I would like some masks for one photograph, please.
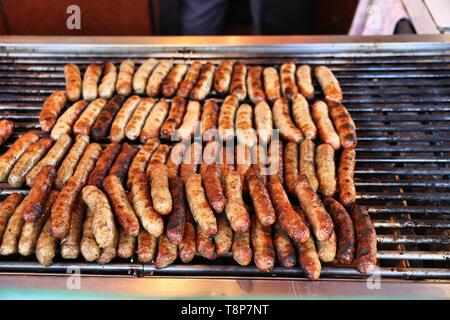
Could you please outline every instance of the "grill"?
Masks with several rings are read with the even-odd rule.
[[[0,47],[0,117],[13,119],[17,126],[13,139],[27,130],[38,130],[38,115],[42,103],[52,91],[64,89],[63,65],[67,63],[77,63],[83,70],[88,64],[109,59],[117,63],[127,57],[140,60],[150,57],[173,59],[177,61],[209,60],[216,63],[223,58],[242,59],[246,64],[278,65],[289,59],[297,64],[306,63],[312,66],[323,64],[329,66],[340,81],[344,94],[344,104],[350,112],[357,126],[359,140],[356,172],[357,202],[367,207],[377,229],[379,269],[375,270],[381,277],[417,279],[450,279],[450,41],[444,37],[412,38],[387,38],[385,43],[371,37],[374,42],[363,42],[358,38],[324,38],[280,38],[285,44],[266,44],[256,40],[250,45],[242,38],[237,45],[231,37],[225,44],[216,44],[219,38],[191,38],[187,44],[166,43],[165,38],[150,42],[134,38],[106,40],[101,38],[77,45],[78,38],[72,38],[73,44],[62,38],[38,40],[29,38],[12,38]],[[0,258],[0,272],[15,273],[66,273],[68,267],[79,267],[82,274],[142,276],[186,276],[279,277],[298,278],[304,276],[300,268],[288,269],[276,268],[269,274],[263,274],[254,267],[239,267],[229,255],[210,263],[198,257],[189,265],[178,263],[161,270],[155,269],[153,265],[137,263],[137,256],[128,261],[118,259],[104,267],[92,262],[56,260],[53,266],[46,268],[39,265],[34,258],[17,257]],[[356,269],[324,263],[321,278],[362,278]],[[5,184],[1,184],[0,200],[13,191]]]

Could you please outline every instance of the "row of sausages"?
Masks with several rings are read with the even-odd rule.
[[[175,64],[171,61],[151,59],[145,60],[135,71],[135,62],[130,59],[122,61],[118,72],[115,65],[109,61],[102,64],[91,64],[86,68],[83,80],[78,66],[74,64],[65,65],[64,70],[66,82],[66,93],[69,100],[75,102],[82,98],[86,100],[93,100],[99,97],[109,99],[115,93],[127,96],[133,93],[155,97],[161,94],[167,98],[178,96],[200,101],[206,98],[213,88],[220,95],[232,94],[241,102],[248,96],[255,103],[264,100],[272,102],[283,96],[290,99],[299,92],[307,99],[314,99],[315,93],[312,78],[312,71],[310,65],[302,65],[297,68],[295,64],[291,62],[281,64],[279,72],[275,67],[247,66],[240,61],[224,60],[217,66],[209,62],[203,64],[197,61],[190,64]],[[342,91],[336,78],[329,68],[324,66],[319,66],[314,69],[314,73],[323,91],[326,101],[338,104],[342,102]]]
[[[132,141],[139,139],[143,143],[152,138],[172,139],[172,141],[189,139],[198,133],[204,141],[215,140],[229,141],[237,137],[238,142],[252,146],[257,143],[268,143],[272,136],[274,128],[279,130],[279,134],[283,140],[298,143],[306,138],[314,140],[318,137],[324,142],[330,144],[334,150],[355,148],[357,144],[356,127],[347,109],[341,104],[330,106],[319,100],[310,107],[306,99],[300,94],[294,95],[291,103],[285,98],[278,98],[271,107],[263,100],[253,107],[246,103],[239,105],[238,99],[232,95],[227,96],[220,105],[215,99],[209,99],[202,106],[200,102],[193,100],[188,101],[181,97],[174,98],[170,103],[164,99],[144,98],[134,95],[125,100],[124,96],[116,95],[108,101],[102,98],[97,99],[89,103],[83,99],[71,105],[61,116],[58,116],[65,104],[64,92],[55,92],[44,103],[40,116],[41,129],[45,132],[50,132],[51,137],[56,140],[63,134],[91,134],[95,141],[106,139],[109,135],[111,141],[119,143],[126,138]]]

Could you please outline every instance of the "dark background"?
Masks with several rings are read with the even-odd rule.
[[[0,34],[7,35],[144,35],[177,34],[175,22],[178,14],[175,0],[0,0]],[[346,34],[350,26],[358,0],[311,0],[308,9],[290,13],[292,28],[283,29],[263,30],[263,34]],[[224,34],[244,35],[252,34],[251,19],[248,1],[244,0],[231,0],[226,16]],[[81,30],[67,30],[66,25],[66,20],[68,16],[66,12],[67,7],[73,4],[80,6],[81,12]],[[270,10],[282,10],[282,7],[274,6]]]

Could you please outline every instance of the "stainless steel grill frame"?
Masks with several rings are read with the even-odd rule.
[[[143,38],[137,37],[119,38],[5,37],[0,39],[0,117],[15,119],[17,126],[15,136],[27,130],[38,130],[38,115],[42,102],[53,90],[64,89],[63,65],[67,63],[76,63],[84,69],[88,63],[101,62],[107,59],[117,62],[127,57],[140,60],[150,57],[173,59],[177,61],[210,60],[214,62],[224,58],[241,59],[249,64],[278,65],[289,59],[297,64],[328,65],[335,73],[344,91],[344,104],[349,110],[357,126],[358,136],[356,179],[358,203],[367,206],[377,228],[380,268],[377,272],[383,278],[440,281],[450,278],[450,134],[450,36],[341,37],[213,37]],[[199,258],[192,264],[185,265],[178,263],[160,271],[151,265],[137,263],[136,256],[130,261],[118,261],[104,266],[78,261],[58,261],[49,268],[41,267],[34,258],[12,257],[1,257],[0,272],[7,274],[17,273],[24,274],[38,273],[65,274],[69,266],[78,266],[83,274],[153,277],[164,276],[218,277],[301,278],[303,274],[300,268],[290,269],[276,268],[269,274],[263,274],[254,267],[238,267],[229,256],[210,263]],[[321,277],[338,279],[364,278],[353,268],[324,264]],[[5,184],[0,184],[0,199],[13,191]],[[9,146],[8,142],[0,151]]]

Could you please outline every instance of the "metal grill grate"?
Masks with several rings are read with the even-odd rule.
[[[38,115],[42,102],[52,91],[64,88],[63,66],[67,63],[76,63],[84,70],[87,64],[108,59],[118,62],[127,57],[140,60],[150,56],[180,60],[208,59],[216,62],[222,58],[239,58],[250,64],[277,65],[290,58],[297,64],[306,63],[312,66],[323,64],[330,66],[340,81],[344,94],[344,103],[351,113],[358,129],[356,181],[359,204],[367,206],[374,221],[378,236],[378,254],[381,276],[399,278],[450,278],[450,134],[450,44],[435,43],[409,44],[397,44],[396,50],[378,44],[367,47],[347,45],[340,49],[333,45],[285,47],[272,46],[267,51],[249,46],[241,48],[205,47],[177,49],[164,47],[95,50],[95,45],[81,50],[77,47],[40,50],[33,50],[26,46],[11,49],[5,46],[0,54],[0,117],[14,119],[18,127],[11,140],[28,130],[38,130]],[[178,263],[162,270],[138,263],[136,257],[129,261],[118,260],[105,266],[77,261],[58,261],[50,268],[41,267],[34,258],[4,257],[0,259],[0,272],[42,272],[65,273],[67,266],[79,265],[82,273],[148,275],[152,274],[200,276],[272,276],[299,277],[304,276],[299,268],[291,269],[275,268],[270,275],[260,273],[255,267],[239,267],[227,256],[211,263],[198,257],[189,266]],[[324,264],[321,277],[361,277],[359,273],[353,268]],[[0,184],[0,199],[12,191],[6,184]],[[0,151],[8,147],[8,142]]]

